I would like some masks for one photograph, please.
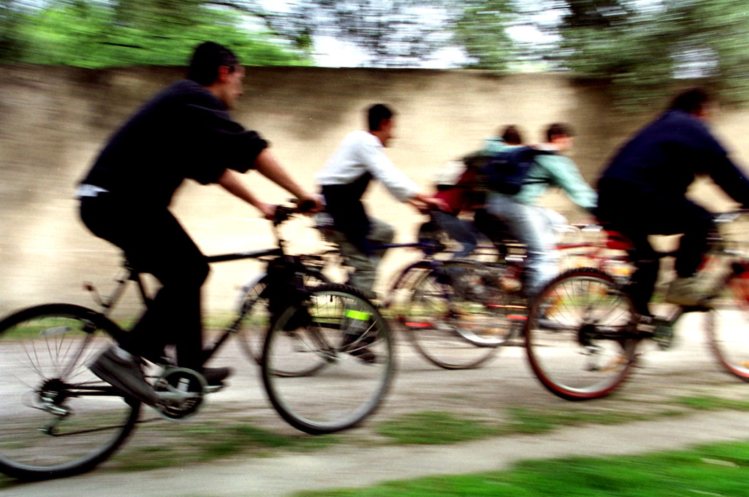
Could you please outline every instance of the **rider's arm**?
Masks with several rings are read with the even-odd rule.
[[[244,184],[240,178],[240,174],[227,168],[218,180],[218,184],[230,193],[258,209],[266,219],[272,219],[274,209],[271,205],[267,204],[256,197]]]
[[[698,149],[691,154],[692,158],[698,162],[698,168],[704,168],[713,181],[727,194],[744,207],[749,206],[749,179],[739,166],[734,163],[726,148],[699,122],[690,132],[688,138],[693,147]]]
[[[313,203],[317,210],[320,206],[320,199],[316,196],[307,192],[293,179],[277,160],[270,150],[266,148],[257,156],[255,163],[255,169],[261,174],[293,195],[299,200],[306,201]]]
[[[541,163],[546,170],[552,177],[552,182],[562,188],[572,201],[579,206],[589,210],[594,208],[597,203],[597,194],[583,178],[574,162],[567,157],[555,154],[553,155],[541,155],[536,158],[537,162]]]
[[[364,164],[368,171],[383,184],[392,195],[399,200],[410,204],[419,209],[425,206],[443,209],[446,208],[443,201],[421,192],[421,188],[391,162],[383,150],[383,146],[374,139],[369,138],[360,143],[357,152],[359,161]]]
[[[369,172],[386,187],[390,194],[399,200],[404,202],[413,199],[420,194],[420,187],[415,183],[404,173],[394,165],[384,152],[384,148],[375,137],[370,135],[365,139],[361,140],[358,144],[356,152],[358,162],[364,165]]]
[[[319,199],[308,193],[297,184],[275,158],[266,147],[257,157],[255,164],[255,169],[270,180],[277,184],[299,199],[313,202],[315,206],[319,206]],[[233,195],[256,207],[266,219],[272,219],[274,210],[273,206],[262,201],[249,190],[242,181],[239,173],[230,169],[226,169],[218,180],[218,184]]]

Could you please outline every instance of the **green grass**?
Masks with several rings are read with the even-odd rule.
[[[728,399],[711,396],[696,396],[694,397],[682,397],[675,400],[675,404],[694,410],[708,411],[721,410],[726,410],[749,411],[749,401],[745,400]]]
[[[153,433],[154,444],[125,447],[120,456],[116,456],[112,463],[114,467],[123,471],[138,471],[156,469],[189,463],[205,462],[226,458],[237,455],[265,456],[285,450],[290,451],[304,451],[317,450],[338,443],[339,439],[334,436],[322,436],[312,437],[302,434],[286,435],[278,434],[246,424],[223,424],[215,422],[189,425],[171,424],[158,424],[158,432]],[[149,437],[148,428],[143,428],[141,437]]]
[[[378,434],[388,439],[388,443],[407,445],[429,445],[450,444],[485,438],[518,434],[541,434],[562,427],[569,426],[618,424],[668,415],[673,415],[673,409],[649,415],[608,410],[594,411],[570,408],[553,410],[516,407],[508,407],[503,413],[498,421],[479,420],[472,417],[433,411],[425,411],[412,413],[380,423],[376,429]]]
[[[710,396],[681,397],[665,402],[660,408],[646,413],[621,409],[592,409],[585,407],[568,406],[554,409],[548,408],[508,407],[493,420],[489,421],[444,412],[428,411],[410,413],[378,424],[376,428],[377,433],[386,439],[386,443],[408,445],[445,445],[485,438],[523,434],[540,434],[570,426],[622,424],[630,422],[688,415],[696,411],[711,411],[722,410],[749,411],[749,401],[728,399]]]
[[[457,476],[443,476],[387,483],[363,489],[297,493],[298,497],[381,497],[547,497],[551,496],[588,497],[675,497],[703,496],[746,497],[749,493],[749,443],[731,443],[706,446],[687,451],[667,452],[643,456],[595,458],[570,458],[521,462],[509,470]]]
[[[462,418],[449,413],[432,411],[423,411],[405,415],[399,418],[381,423],[376,429],[377,433],[389,439],[392,443],[409,445],[414,444],[448,444],[495,436],[499,433],[497,427],[488,423],[467,418]]]

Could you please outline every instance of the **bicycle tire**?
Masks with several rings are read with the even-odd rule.
[[[408,302],[399,309],[398,321],[415,349],[429,362],[439,367],[450,370],[475,368],[485,363],[496,355],[500,346],[506,343],[522,325],[525,312],[524,306],[513,303],[510,295],[500,288],[501,268],[497,268],[490,273],[491,281],[485,281],[485,273],[490,267],[474,261],[453,260],[445,262],[420,275],[412,287]]]
[[[742,288],[743,279],[740,275],[739,278],[732,279],[719,295],[711,301],[711,310],[707,313],[705,325],[710,346],[719,363],[724,370],[734,376],[749,383],[749,318],[749,303],[746,299],[747,295]]]
[[[323,434],[336,432],[356,426],[377,409],[389,389],[395,369],[393,337],[388,324],[376,307],[356,289],[345,285],[327,283],[309,289],[309,294],[303,303],[292,306],[282,313],[270,329],[264,347],[262,362],[262,380],[271,404],[283,419],[295,428],[310,434]],[[322,361],[324,368],[313,368],[317,375],[290,375],[278,374],[279,370],[287,373],[292,366],[304,371],[310,363],[313,367]],[[290,319],[298,319],[299,313],[306,313],[307,320],[293,331],[287,331]]]
[[[140,412],[140,402],[124,397],[89,371],[86,365],[122,331],[110,320],[94,310],[71,304],[46,304],[20,310],[0,321],[0,462],[0,471],[12,477],[27,480],[36,480],[63,477],[88,471],[107,459],[123,444],[135,426]]]
[[[259,365],[261,364],[263,345],[267,331],[270,325],[270,315],[268,311],[267,300],[263,293],[267,285],[267,274],[262,274],[252,282],[245,286],[245,290],[240,300],[239,316],[235,326],[238,331],[237,335],[242,349],[249,360]],[[311,268],[303,267],[303,282],[305,286],[316,285],[330,281],[322,272]]]
[[[594,268],[577,268],[562,273],[546,285],[532,303],[525,329],[526,352],[531,368],[538,379],[548,391],[566,400],[586,400],[604,397],[616,390],[627,378],[635,362],[638,339],[634,324],[638,318],[630,299],[610,275]]]

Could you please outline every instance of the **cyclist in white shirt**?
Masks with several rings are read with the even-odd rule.
[[[385,153],[385,148],[393,137],[395,122],[393,110],[383,104],[374,104],[367,109],[367,130],[354,131],[347,135],[336,152],[331,157],[317,176],[317,182],[321,187],[328,213],[332,219],[334,230],[331,236],[332,240],[339,245],[345,263],[353,268],[349,283],[373,298],[377,267],[384,251],[377,246],[392,242],[394,235],[393,227],[383,221],[368,216],[361,200],[371,180],[375,179],[381,182],[397,200],[411,203],[417,207],[441,205],[441,201],[428,196],[406,175],[395,166]]]

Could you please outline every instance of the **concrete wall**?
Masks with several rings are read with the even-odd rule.
[[[626,136],[652,116],[659,109],[648,109],[639,116],[624,116],[610,110],[604,88],[574,83],[564,75],[523,75],[502,77],[483,72],[298,68],[252,68],[246,79],[246,92],[234,117],[271,140],[274,152],[305,186],[313,188],[313,177],[346,133],[363,125],[363,108],[376,101],[390,103],[399,113],[397,139],[389,151],[391,158],[419,183],[428,186],[438,166],[478,147],[482,139],[506,123],[521,125],[529,141],[538,141],[544,124],[554,121],[569,121],[577,131],[576,149],[572,154],[588,180],[593,180],[606,158]],[[91,299],[81,290],[81,282],[90,281],[107,290],[120,258],[114,248],[90,235],[79,222],[73,193],[75,184],[110,133],[146,98],[181,75],[177,69],[147,68],[102,71],[8,66],[0,68],[0,228],[0,315],[21,306],[53,300],[89,304]],[[174,210],[206,253],[265,247],[272,243],[269,226],[256,212],[217,188],[186,184],[175,199]],[[215,267],[206,290],[208,312],[217,313],[233,308],[237,288],[260,268],[254,263],[230,263]],[[392,200],[380,186],[371,189],[367,199],[371,212],[398,225],[399,240],[409,240],[421,217],[411,208]],[[733,145],[738,159],[749,158],[749,143],[741,143],[749,114],[728,111],[716,123],[717,132]],[[311,250],[321,245],[315,232],[301,221],[289,227],[295,250]],[[246,180],[269,201],[282,201],[289,196],[252,172]],[[545,200],[574,219],[585,217],[557,194]],[[416,253],[392,253],[385,261],[384,278]],[[715,194],[707,188],[702,195],[713,200]]]

